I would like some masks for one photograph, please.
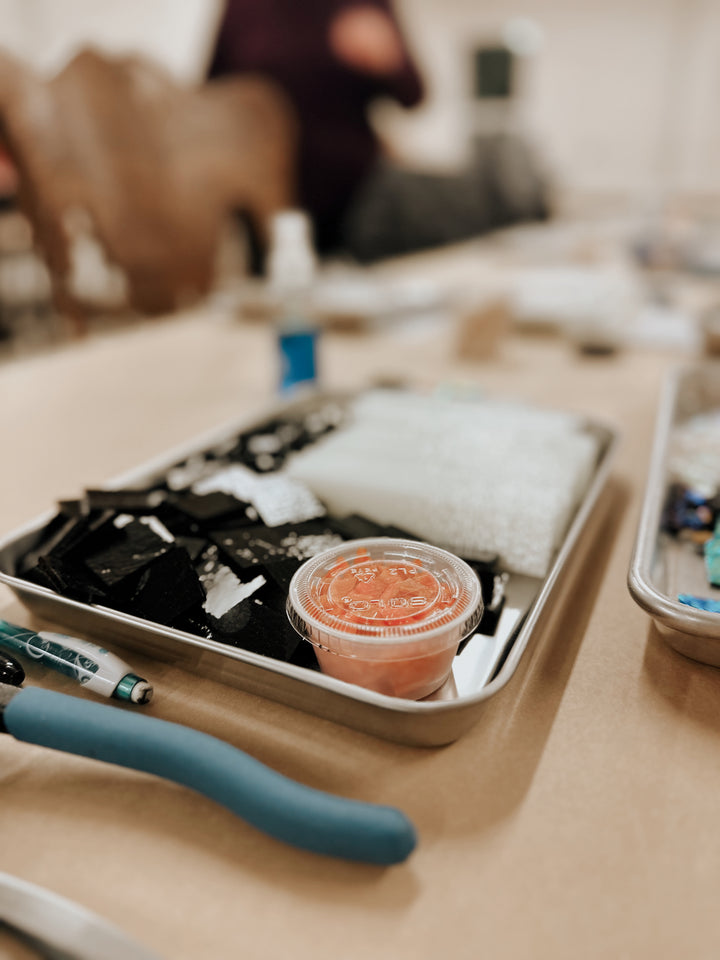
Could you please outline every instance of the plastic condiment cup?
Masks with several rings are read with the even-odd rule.
[[[391,696],[418,700],[440,687],[448,676],[459,643],[476,629],[483,613],[480,583],[471,566],[447,551],[422,542],[389,538],[369,538],[347,542],[309,559],[296,572],[290,584],[287,605],[288,616],[295,629],[314,645],[320,668],[325,674]]]

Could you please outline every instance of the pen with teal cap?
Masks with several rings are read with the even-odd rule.
[[[102,647],[85,640],[49,631],[35,632],[0,619],[0,648],[35,661],[74,679],[89,690],[104,696],[138,704],[146,703],[152,698],[153,688],[147,681],[134,673],[131,668],[118,657]]]

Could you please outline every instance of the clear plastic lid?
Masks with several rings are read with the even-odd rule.
[[[470,566],[449,552],[425,543],[402,539],[369,538],[347,542],[311,558],[296,572],[290,584],[287,606],[288,615],[296,630],[311,641],[333,649],[340,642],[345,655],[353,655],[348,645],[357,642],[369,653],[368,646],[427,641],[444,648],[459,642],[476,628],[482,615],[483,607],[479,580]]]

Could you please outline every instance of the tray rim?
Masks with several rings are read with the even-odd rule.
[[[629,591],[635,602],[651,616],[666,637],[667,630],[720,642],[720,618],[715,614],[683,604],[660,591],[652,582],[651,569],[655,555],[666,488],[668,453],[683,383],[714,366],[720,371],[720,366],[712,362],[680,364],[670,370],[664,381],[656,416],[653,446],[648,468],[642,507],[628,572],[627,582]]]
[[[111,621],[195,648],[296,680],[311,687],[318,687],[352,701],[363,703],[389,713],[422,716],[454,714],[476,706],[498,693],[512,678],[533,635],[534,629],[547,606],[557,582],[566,569],[569,560],[596,507],[609,478],[620,440],[619,429],[598,419],[581,414],[574,414],[580,427],[604,434],[604,443],[592,477],[579,503],[538,592],[517,631],[514,641],[495,677],[474,694],[448,699],[413,701],[381,694],[328,676],[324,674],[162,625],[119,611],[66,598],[53,591],[0,570],[0,580],[32,611],[32,598],[47,599],[55,605],[81,612],[90,612]],[[319,402],[348,401],[358,392],[308,390],[299,394],[290,402],[281,400],[265,406],[262,410],[227,421],[169,449],[114,477],[103,484],[103,489],[113,489],[144,481],[186,459],[228,439],[230,435],[260,426],[275,416],[301,410],[305,406]],[[17,540],[38,530],[56,514],[52,508],[0,538],[0,552],[8,549]],[[537,408],[569,413],[564,409],[535,404]]]

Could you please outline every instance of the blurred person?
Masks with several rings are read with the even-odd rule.
[[[391,97],[408,109],[422,102],[424,86],[389,0],[227,0],[209,72],[211,78],[246,72],[262,74],[278,82],[293,103],[299,123],[299,203],[313,218],[316,245],[321,254],[346,252],[363,262],[460,240],[516,220],[542,217],[547,214],[540,183],[526,156],[509,140],[484,145],[471,169],[456,177],[427,174],[402,168],[384,156],[382,146],[368,118],[368,105],[378,97]],[[520,184],[526,193],[521,203],[511,201],[510,194]]]

